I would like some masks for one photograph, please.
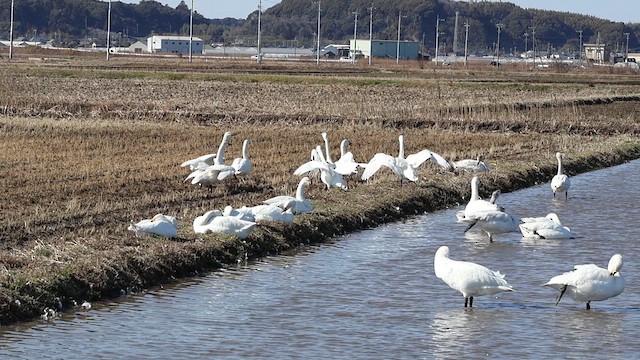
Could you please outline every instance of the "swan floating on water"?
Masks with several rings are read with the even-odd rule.
[[[177,236],[178,221],[175,217],[162,214],[156,214],[152,219],[144,219],[134,224],[133,223],[129,225],[128,230],[133,231],[137,237],[145,235],[157,235],[162,237],[173,238]]]
[[[561,224],[557,214],[553,213],[549,213],[548,215],[542,218],[523,218],[519,228],[524,238],[553,239],[570,239],[575,237],[569,228]]]
[[[497,199],[501,193],[499,190],[494,191],[490,200],[484,200],[480,198],[478,189],[479,187],[479,178],[475,175],[471,180],[471,193],[469,201],[465,207],[465,209],[457,212],[456,215],[458,223],[459,222],[470,224],[473,220],[471,216],[474,212],[487,211],[504,211],[504,208],[496,204]]]
[[[487,234],[491,243],[493,240],[493,236],[495,235],[512,232],[520,232],[519,226],[522,222],[520,218],[501,211],[494,211],[476,211],[468,214],[466,221],[470,222],[464,232],[466,232],[475,226],[479,228]]]
[[[474,296],[491,295],[505,291],[514,291],[513,287],[504,279],[504,275],[499,272],[495,272],[481,265],[472,262],[451,260],[449,257],[449,248],[446,246],[441,246],[435,254],[434,261],[434,265],[435,275],[446,283],[449,287],[462,293],[465,299],[465,307],[472,307]]]
[[[554,288],[560,292],[557,298],[556,305],[558,304],[564,294],[565,294],[577,302],[586,302],[586,309],[589,310],[591,301],[602,301],[619,295],[624,291],[625,285],[625,280],[620,274],[623,263],[621,254],[615,254],[610,258],[607,269],[602,268],[594,264],[576,265],[572,271],[554,277],[543,285]]]
[[[568,192],[570,188],[571,182],[569,176],[563,173],[563,169],[562,160],[564,157],[564,153],[557,152],[556,156],[558,163],[558,170],[556,175],[552,179],[550,185],[553,192],[553,196],[555,197],[556,193],[560,193],[565,192],[565,199],[569,198],[568,197]]]
[[[266,204],[277,206],[283,209],[290,209],[292,213],[296,214],[303,213],[308,213],[312,212],[313,208],[311,203],[306,199],[304,193],[310,184],[310,181],[308,177],[303,177],[300,181],[297,188],[295,197],[284,195],[273,197],[262,202]]]

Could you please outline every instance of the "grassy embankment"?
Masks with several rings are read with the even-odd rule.
[[[404,133],[408,154],[426,148],[453,160],[484,154],[495,170],[481,177],[483,195],[498,187],[506,192],[549,180],[556,168],[553,152],[567,152],[566,169],[570,175],[639,158],[640,78],[606,74],[525,73],[401,70],[332,68],[326,65],[309,76],[303,67],[254,70],[251,66],[216,70],[209,63],[170,73],[162,66],[147,68],[121,59],[105,66],[67,63],[62,66],[36,66],[23,62],[3,68],[0,86],[0,177],[4,194],[0,209],[0,324],[36,317],[43,309],[113,296],[191,274],[290,249],[305,244],[327,241],[333,236],[464,202],[468,196],[470,174],[443,173],[434,167],[424,166],[419,183],[400,185],[390,172],[381,173],[367,184],[350,178],[350,191],[325,190],[318,179],[306,193],[316,207],[313,214],[297,216],[295,225],[263,224],[244,242],[230,236],[193,234],[190,221],[207,210],[228,206],[254,205],[271,196],[293,193],[300,178],[291,175],[294,169],[308,159],[310,148],[321,143],[320,132],[328,131],[335,159],[340,139],[349,138],[357,160],[365,161],[378,152],[397,154],[397,136]],[[249,152],[255,166],[246,184],[233,181],[218,185],[211,194],[182,181],[189,171],[178,166],[181,161],[215,151],[224,131],[235,131],[235,139],[225,158],[239,157],[242,139],[252,139]],[[160,212],[177,216],[181,223],[178,239],[135,238],[126,225]]]

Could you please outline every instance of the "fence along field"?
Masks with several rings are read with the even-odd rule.
[[[555,151],[568,152],[569,169],[573,163],[594,167],[583,159],[594,154],[604,157],[620,148],[637,149],[639,128],[637,84],[625,77],[586,74],[582,76],[507,74],[426,74],[416,71],[416,75],[330,74],[330,69],[320,76],[282,74],[278,72],[249,73],[177,72],[46,67],[36,68],[20,63],[2,68],[0,110],[0,177],[4,194],[0,209],[0,306],[6,314],[2,322],[23,318],[43,304],[53,302],[56,295],[51,289],[63,289],[65,305],[75,295],[95,298],[110,294],[116,286],[129,283],[143,285],[166,278],[172,269],[207,250],[235,244],[229,237],[213,235],[197,236],[191,230],[191,221],[206,210],[230,206],[255,205],[272,196],[293,193],[299,180],[292,171],[308,159],[311,148],[322,143],[320,132],[328,132],[335,159],[341,139],[348,138],[357,161],[367,162],[376,152],[398,153],[397,135],[404,134],[408,153],[427,148],[451,160],[474,157],[480,152],[494,165],[495,173],[485,180],[509,183],[508,177],[534,167],[555,168]],[[399,185],[390,172],[365,183],[349,178],[350,191],[326,190],[317,179],[306,194],[316,206],[313,214],[300,217],[296,223],[309,225],[315,216],[331,220],[339,214],[353,214],[437,187],[454,189],[458,194],[468,193],[468,177],[425,167],[420,184]],[[189,171],[179,167],[181,161],[215,151],[225,130],[236,133],[225,159],[239,158],[243,139],[251,139],[249,153],[255,166],[245,184],[234,180],[215,186],[212,194],[183,181]],[[130,223],[160,212],[177,216],[181,224],[178,241],[135,237],[125,230]],[[263,227],[254,238],[284,230],[283,226]],[[158,279],[141,278],[140,270],[158,274]],[[24,304],[20,310],[10,301],[20,298]],[[77,289],[67,284],[69,276],[75,278]],[[127,274],[127,279],[114,280],[114,274]],[[68,285],[55,287],[56,281]]]

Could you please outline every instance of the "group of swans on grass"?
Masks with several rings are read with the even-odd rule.
[[[467,224],[466,232],[475,227],[480,229],[487,234],[490,242],[493,241],[493,236],[500,234],[512,232],[519,232],[526,238],[551,239],[567,239],[575,237],[569,228],[562,225],[556,213],[551,213],[544,217],[528,217],[522,218],[509,214],[500,206],[495,203],[500,193],[499,189],[493,192],[491,200],[484,200],[480,198],[478,190],[479,180],[477,176],[474,176],[471,181],[471,194],[470,199],[464,210],[458,211],[456,215],[458,222]]]
[[[556,289],[560,292],[557,297],[556,306],[565,294],[577,302],[585,302],[587,311],[590,307],[590,301],[602,301],[621,294],[625,286],[624,278],[619,274],[623,263],[621,254],[616,254],[611,257],[607,270],[594,264],[575,265],[574,270],[560,275],[555,276],[543,285]],[[446,283],[449,287],[460,292],[465,299],[464,307],[473,307],[473,297],[494,294],[507,291],[514,291],[514,287],[506,281],[504,275],[499,272],[495,272],[482,265],[471,262],[453,260],[449,258],[449,247],[441,246],[436,252],[434,258],[434,267],[435,275]]]
[[[252,168],[252,163],[248,154],[248,148],[249,140],[245,138],[242,148],[242,157],[235,158],[230,165],[225,164],[224,157],[225,150],[230,144],[233,134],[230,132],[225,132],[222,141],[219,146],[217,153],[213,154],[208,154],[183,162],[180,167],[188,167],[192,172],[186,177],[184,181],[189,181],[193,184],[209,188],[211,190],[213,185],[226,179],[231,176],[242,177],[246,177],[250,172]]]
[[[278,222],[289,224],[294,223],[294,214],[307,213],[312,212],[313,208],[311,204],[304,194],[310,183],[309,177],[304,177],[299,182],[295,196],[283,195],[264,200],[262,204],[250,207],[245,206],[235,209],[230,206],[225,207],[223,211],[217,210],[208,211],[193,220],[193,229],[195,233],[222,233],[235,235],[242,239],[249,236],[259,222]],[[177,236],[178,224],[176,218],[168,215],[158,214],[150,219],[145,219],[129,226],[128,230],[134,231],[136,236],[155,235],[162,237],[173,238]]]

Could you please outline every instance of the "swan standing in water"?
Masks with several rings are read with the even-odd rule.
[[[490,295],[505,291],[514,291],[513,287],[504,279],[504,275],[499,272],[495,272],[481,265],[471,262],[453,260],[449,258],[449,248],[446,246],[441,246],[435,254],[434,265],[435,275],[446,283],[449,287],[462,293],[465,299],[465,307],[473,307],[473,300],[474,296]]]
[[[553,196],[555,197],[556,193],[560,193],[565,192],[565,199],[569,198],[568,197],[568,192],[571,186],[571,182],[569,176],[563,173],[562,159],[564,158],[564,154],[557,151],[556,156],[558,163],[558,170],[556,175],[552,178],[550,186],[553,192]]]
[[[602,301],[621,294],[624,290],[625,286],[625,280],[620,274],[623,263],[621,254],[614,254],[609,261],[607,270],[594,264],[576,265],[574,270],[554,277],[543,285],[554,288],[560,292],[557,298],[556,305],[558,304],[564,294],[566,294],[576,302],[586,302],[586,309],[589,310],[591,301]]]
[[[453,162],[453,170],[460,170],[472,172],[488,172],[491,168],[489,164],[484,162],[484,159],[482,155],[478,155],[477,159],[465,159]]]
[[[162,237],[173,238],[177,236],[178,223],[176,218],[171,216],[160,214],[156,214],[153,218],[141,220],[137,223],[129,225],[128,230],[134,231],[136,237],[139,237],[143,235],[149,235],[154,234]]]
[[[471,192],[470,199],[464,210],[458,211],[456,215],[458,222],[470,224],[473,220],[471,216],[474,212],[487,211],[504,211],[504,209],[496,204],[497,199],[501,193],[498,189],[492,193],[491,200],[487,201],[480,198],[478,189],[479,187],[479,178],[475,175],[471,180]]]
[[[303,177],[300,181],[297,188],[295,197],[284,195],[273,197],[262,202],[266,204],[277,206],[283,209],[290,209],[292,213],[296,214],[303,213],[308,213],[312,212],[313,208],[311,203],[306,199],[304,193],[310,184],[310,181],[308,177]]]

